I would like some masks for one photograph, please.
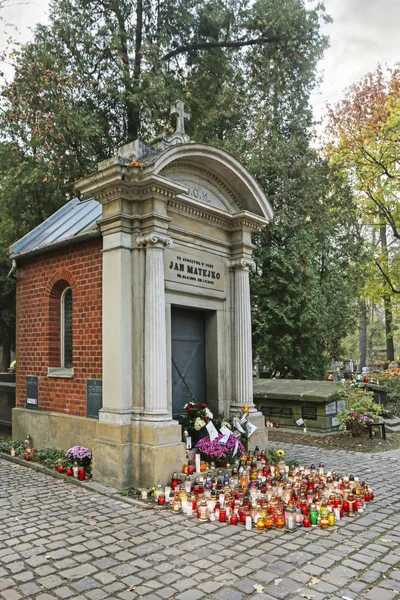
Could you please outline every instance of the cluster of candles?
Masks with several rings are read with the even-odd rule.
[[[345,516],[353,516],[364,511],[366,504],[374,498],[372,488],[352,475],[341,476],[334,471],[325,471],[323,463],[317,467],[289,467],[282,458],[276,466],[267,464],[264,453],[257,455],[249,454],[242,458],[240,466],[235,466],[230,473],[219,471],[217,476],[201,475],[193,480],[188,476],[182,480],[175,472],[171,480],[171,485],[164,489],[159,486],[155,494],[156,501],[161,505],[169,503],[175,513],[183,512],[190,517],[196,517],[201,521],[217,521],[234,525],[241,523],[248,529],[255,527],[260,530],[276,528],[292,531],[300,527],[320,526],[327,529]]]

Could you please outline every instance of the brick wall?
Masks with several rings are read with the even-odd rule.
[[[17,356],[16,401],[17,407],[26,407],[26,375],[39,375],[39,410],[60,412],[80,416],[86,416],[86,378],[102,378],[102,259],[101,255],[102,239],[96,239],[79,243],[72,246],[26,259],[18,263],[17,274]],[[62,291],[68,286],[72,287],[73,301],[73,361],[74,375],[73,379],[47,377],[48,367],[60,367],[59,306]]]

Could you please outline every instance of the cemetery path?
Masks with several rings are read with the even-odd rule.
[[[400,597],[400,532],[399,491],[400,487],[399,450],[372,455],[327,450],[281,443],[287,458],[296,458],[308,465],[323,461],[326,468],[358,475],[373,485],[376,497],[364,513],[352,519],[346,518],[333,528],[301,530],[289,534],[279,530],[265,531],[245,531],[243,527],[200,522],[168,511],[146,510],[128,504],[123,498],[104,496],[19,465],[0,459],[0,598],[11,600],[26,598],[34,600],[84,599],[155,600],[165,599],[186,600],[240,600],[248,598],[259,600],[337,600],[341,599],[392,600]]]

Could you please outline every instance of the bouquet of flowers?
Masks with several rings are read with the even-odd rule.
[[[79,466],[83,466],[84,467],[89,465],[92,458],[92,453],[88,448],[80,446],[74,446],[67,451],[65,455],[66,457],[71,459],[72,461],[77,462]]]
[[[183,423],[187,430],[191,433],[194,431],[198,432],[204,428],[209,421],[213,419],[213,413],[209,409],[206,403],[198,404],[194,402],[190,401],[184,407],[186,411],[183,417]]]
[[[218,443],[224,436],[220,433],[212,442],[208,436],[201,439],[196,446],[206,461],[213,461],[230,463],[240,459],[241,456],[245,453],[245,449],[239,438],[234,434],[230,435],[226,443],[224,444]],[[238,445],[236,455],[232,456],[236,446],[236,442]]]

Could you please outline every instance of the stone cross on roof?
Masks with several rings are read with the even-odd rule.
[[[189,121],[191,116],[190,113],[185,113],[184,108],[184,104],[182,101],[178,100],[171,106],[170,110],[170,114],[177,114],[177,120],[176,129],[175,133],[185,134],[185,125],[184,121],[186,117]]]
[[[167,136],[165,132],[162,135],[162,141],[156,144],[157,148],[162,150],[170,146],[181,144],[190,143],[190,138],[185,132],[185,119],[190,119],[190,114],[184,112],[184,103],[178,99],[170,108],[170,114],[177,114],[177,119],[176,130],[171,136]]]

